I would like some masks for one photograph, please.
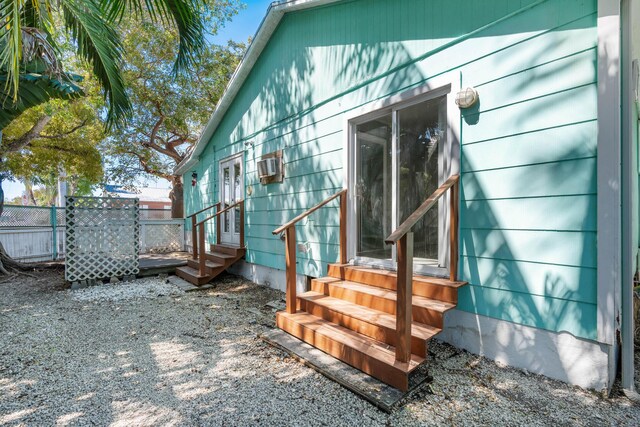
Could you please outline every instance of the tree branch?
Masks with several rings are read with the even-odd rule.
[[[85,119],[82,123],[74,127],[70,130],[69,131],[54,135],[44,135],[40,134],[39,133],[38,138],[51,139],[55,139],[70,135],[71,134],[78,130],[87,125],[89,119]]]
[[[16,152],[21,150],[31,143],[34,139],[38,139],[45,126],[49,123],[52,118],[52,116],[45,114],[39,118],[29,131],[20,137],[14,140],[9,140],[7,146],[0,146],[0,153],[3,155],[13,152]]]
[[[166,179],[172,181],[173,175],[158,171],[150,167],[147,159],[146,159],[140,154],[136,152],[132,151],[125,151],[125,153],[137,157],[143,170],[147,173],[151,175]]]

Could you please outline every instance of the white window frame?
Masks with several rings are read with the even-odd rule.
[[[384,260],[360,257],[356,257],[357,241],[355,184],[356,180],[355,131],[357,125],[384,115],[392,113],[392,152],[396,153],[396,129],[397,111],[428,100],[446,96],[447,120],[447,144],[439,148],[439,186],[447,177],[460,172],[460,125],[461,117],[459,108],[455,104],[455,91],[460,87],[458,74],[448,73],[420,86],[389,97],[383,100],[371,102],[345,115],[344,122],[344,162],[346,166],[344,180],[347,185],[348,206],[347,223],[347,256],[351,263],[396,270],[395,246],[392,248],[392,260]],[[449,254],[449,217],[445,214],[449,206],[447,193],[440,201],[438,208],[439,215],[443,220],[439,222],[439,243],[438,266],[414,263],[414,273],[442,276],[448,276]],[[397,224],[396,214],[397,189],[392,187],[392,224]],[[397,175],[397,162],[392,162],[392,177]]]

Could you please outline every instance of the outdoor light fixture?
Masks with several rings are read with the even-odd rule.
[[[458,107],[463,109],[468,108],[472,106],[477,102],[478,98],[478,94],[476,90],[472,87],[468,87],[463,89],[456,94],[455,102]]]
[[[197,173],[194,171],[192,174],[192,182],[191,180],[192,187],[195,187],[197,183]]]

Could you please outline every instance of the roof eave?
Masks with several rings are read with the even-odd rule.
[[[284,0],[271,3],[247,51],[232,77],[201,135],[190,154],[178,164],[174,171],[175,175],[183,175],[198,163],[198,159],[217,128],[234,99],[281,20],[285,13],[336,2],[341,0]]]

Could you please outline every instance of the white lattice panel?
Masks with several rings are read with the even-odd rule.
[[[177,251],[182,251],[184,244],[184,231],[182,221],[170,223],[167,222],[143,221],[141,225],[141,252],[161,253]]]
[[[66,228],[65,239],[66,246],[65,277],[67,281],[75,282],[83,280],[134,275],[139,272],[139,205],[137,199],[106,198],[100,197],[67,197],[65,213]]]

